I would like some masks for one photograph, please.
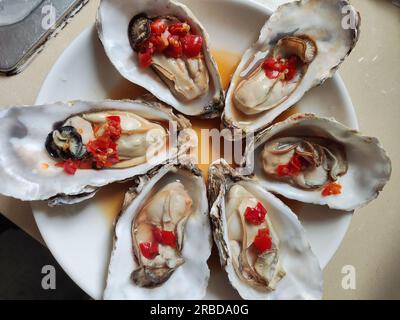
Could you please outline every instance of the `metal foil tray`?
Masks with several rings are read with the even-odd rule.
[[[47,40],[56,35],[68,22],[89,0],[42,0],[35,7],[28,12],[26,17],[22,16],[22,20],[12,24],[0,24],[0,73],[11,75],[21,72],[25,66],[29,63],[36,54],[40,52]],[[7,12],[3,12],[8,8],[13,8],[3,5],[0,0],[0,11],[3,10],[2,15],[6,17]]]

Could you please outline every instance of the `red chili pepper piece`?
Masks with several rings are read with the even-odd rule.
[[[110,139],[114,141],[119,139],[121,136],[122,131],[121,126],[121,118],[118,116],[109,116],[106,118],[108,126],[109,134]]]
[[[340,195],[342,191],[342,187],[340,184],[336,182],[332,182],[325,186],[322,192],[322,195],[325,197],[335,195]]]
[[[139,245],[141,253],[144,257],[150,260],[154,259],[159,253],[158,249],[158,245],[157,243],[149,242],[143,242],[139,244]]]
[[[154,228],[153,231],[153,236],[157,242],[163,245],[169,246],[173,248],[176,248],[177,244],[176,243],[177,241],[174,232],[170,231],[166,231],[159,228]]]
[[[119,116],[110,116],[106,118],[107,122],[107,126],[104,129],[102,135],[91,141],[86,145],[87,151],[92,155],[95,166],[99,169],[107,167],[110,167],[119,161],[119,158],[117,150],[117,144],[116,142],[120,137],[122,133],[121,124],[121,120]],[[100,129],[98,127],[96,131],[97,133]]]
[[[294,55],[286,59],[279,58],[277,59],[270,57],[265,60],[262,66],[265,72],[267,77],[271,79],[277,79],[281,74],[285,74],[285,80],[288,81],[292,80],[295,76],[297,72],[297,67],[300,61],[297,56]]]
[[[280,73],[284,71],[285,70],[284,66],[283,66],[279,63],[277,59],[270,57],[264,61],[264,62],[262,66],[265,72],[267,77],[270,79],[276,79],[279,77]]]
[[[291,159],[288,164],[279,165],[277,168],[277,173],[279,177],[285,177],[289,176],[293,177],[294,176],[298,176],[302,170],[306,165],[306,164],[302,157],[296,154],[291,158]]]
[[[150,67],[152,63],[152,58],[154,51],[154,49],[153,48],[149,48],[145,50],[138,53],[139,64],[140,68],[144,68],[143,69]]]
[[[166,31],[167,27],[167,26],[166,22],[160,19],[157,19],[150,24],[151,32],[155,34],[159,35]]]
[[[179,23],[171,24],[168,29],[169,32],[173,35],[177,35],[182,37],[188,34],[191,28],[189,24],[184,22],[185,23]]]
[[[276,59],[270,57],[265,60],[263,64],[263,68],[266,69],[273,70],[276,62]]]
[[[153,34],[154,35],[151,35],[150,41],[153,45],[154,49],[154,51],[158,53],[162,53],[169,45],[169,42],[166,36]]]
[[[61,167],[63,168],[64,172],[68,174],[69,175],[74,175],[79,167],[79,161],[71,160],[73,159],[68,159],[68,160],[57,163],[56,166]]]
[[[262,229],[258,230],[258,233],[255,238],[253,244],[258,253],[261,254],[272,249],[272,238],[270,237],[270,233],[268,228],[264,228],[266,229]]]
[[[178,35],[172,35],[168,37],[169,44],[168,48],[165,51],[166,56],[174,58],[178,58],[181,57],[183,51],[182,44]]]
[[[256,206],[257,207],[252,208],[248,207],[245,212],[245,219],[250,223],[255,225],[259,225],[263,223],[265,220],[265,216],[266,218],[267,211],[264,207],[261,202],[258,202]]]
[[[202,49],[203,43],[203,39],[201,36],[197,35],[186,35],[186,36],[181,39],[181,40],[183,47],[183,52],[185,56],[190,58],[195,57],[199,55]]]

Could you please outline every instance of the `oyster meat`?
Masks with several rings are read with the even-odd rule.
[[[115,182],[127,180],[144,173],[177,155],[179,145],[170,139],[170,122],[176,124],[171,126],[172,131],[190,127],[189,120],[175,116],[171,110],[160,103],[142,100],[130,101],[110,101],[90,102],[77,101],[66,104],[60,103],[31,107],[13,107],[2,110],[0,116],[1,146],[3,151],[0,160],[0,177],[4,182],[0,188],[0,193],[26,201],[49,200],[50,205],[79,202],[93,196],[98,188]]]
[[[104,46],[106,53],[119,72],[130,81],[148,90],[160,100],[172,106],[183,114],[208,118],[219,116],[224,104],[224,96],[220,76],[215,62],[211,55],[208,35],[202,25],[190,10],[184,5],[171,0],[115,0],[102,0],[98,12],[97,24],[99,36]]]
[[[171,182],[155,194],[137,215],[133,224],[133,239],[135,256],[139,262],[140,267],[133,272],[132,277],[133,281],[139,286],[146,287],[151,287],[159,285],[166,281],[174,270],[185,262],[181,254],[183,243],[183,235],[187,219],[190,217],[193,201],[182,183],[178,182]]]
[[[223,118],[225,126],[232,129],[240,129],[246,133],[251,132],[256,132],[270,125],[276,117],[299,101],[307,91],[320,84],[332,76],[352,50],[358,41],[360,20],[359,14],[347,1],[337,0],[302,0],[288,3],[281,6],[272,14],[261,31],[259,39],[244,55],[233,77],[227,96],[225,109]],[[345,21],[349,21],[348,25],[343,25]]]
[[[331,208],[340,210],[351,211],[366,204],[376,198],[390,178],[391,172],[391,161],[377,139],[363,136],[358,132],[350,129],[333,119],[319,117],[312,114],[297,114],[282,122],[276,124],[256,135],[254,141],[250,144],[245,152],[245,161],[242,165],[252,168],[261,185],[267,190],[301,202],[323,205],[327,205]]]
[[[252,194],[239,184],[234,184],[227,193],[226,202],[226,213],[228,236],[232,252],[233,264],[237,275],[245,282],[254,287],[264,290],[272,290],[276,288],[276,284],[286,275],[281,265],[279,249],[279,240],[274,230],[266,210],[261,202]]]
[[[211,253],[211,231],[208,215],[208,205],[204,181],[200,171],[190,163],[175,165],[170,163],[153,169],[146,174],[136,178],[133,185],[127,193],[121,214],[116,223],[114,245],[110,261],[106,287],[104,294],[105,299],[200,299],[205,295],[210,272],[207,265],[207,261]]]
[[[56,159],[61,159],[67,161],[76,161],[75,164],[79,167],[83,162],[86,168],[103,169],[107,168],[118,169],[133,167],[151,161],[151,158],[166,149],[167,139],[167,129],[157,123],[149,121],[144,118],[137,115],[133,112],[125,111],[105,110],[107,111],[91,112],[75,115],[69,118],[58,128],[52,131],[48,136],[46,140],[46,148],[50,156]]]
[[[233,286],[244,299],[320,299],[322,295],[322,271],[306,239],[305,233],[295,214],[277,198],[262,188],[255,179],[247,176],[240,175],[223,160],[219,160],[211,165],[209,172],[209,183],[208,190],[210,205],[210,214],[213,225],[214,239],[219,251],[221,263],[228,274],[229,280]]]
[[[347,172],[348,165],[344,148],[341,144],[325,139],[305,137],[291,137],[287,138],[280,138],[271,141],[265,144],[262,154],[263,168],[265,174],[273,178],[284,180],[287,179],[289,183],[297,187],[310,190],[321,188],[330,183],[336,181]]]

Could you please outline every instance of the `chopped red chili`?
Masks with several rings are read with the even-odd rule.
[[[152,36],[151,34],[150,42],[153,46],[154,52],[159,53],[161,53],[168,48],[169,44],[169,41],[167,36],[165,35],[159,35],[153,34]],[[154,53],[151,53],[151,57],[153,54]]]
[[[121,126],[121,120],[120,116],[109,116],[105,119],[107,119],[107,121],[109,133],[108,133],[111,139],[114,140],[118,140],[121,136],[122,131]]]
[[[265,72],[267,77],[271,79],[276,79],[283,75],[285,80],[288,81],[292,80],[295,77],[300,60],[295,54],[287,59],[278,58],[274,58],[270,57],[265,60],[262,66]]]
[[[87,150],[91,155],[94,161],[95,167],[99,169],[109,167],[119,162],[119,158],[117,150],[117,141],[121,135],[121,128],[120,121],[121,121],[119,116],[111,116],[106,118],[107,124],[103,131],[103,133],[94,140],[90,141],[86,146]]]
[[[70,160],[63,161],[56,164],[57,167],[61,167],[65,170],[63,171],[69,175],[74,175],[79,167],[79,161],[77,161],[69,159]]]
[[[92,160],[88,159],[79,160],[75,160],[69,159],[70,160],[63,161],[56,163],[56,166],[64,169],[64,172],[70,175],[74,175],[76,173],[77,169],[92,169],[93,165]]]
[[[152,58],[154,51],[154,49],[152,48],[148,48],[138,53],[139,64],[141,68],[146,68],[152,65]]]
[[[175,35],[170,35],[168,39],[169,43],[169,45],[164,52],[166,56],[174,58],[179,58],[182,54],[183,50],[181,41],[180,40],[179,36]]]
[[[278,166],[277,169],[277,173],[279,177],[293,177],[298,176],[306,164],[306,163],[300,155],[295,154],[291,159],[288,164],[283,164]]]
[[[197,35],[186,35],[185,37],[181,39],[181,40],[183,47],[183,51],[184,55],[190,58],[198,56],[200,54],[203,44],[203,39],[201,36]]]
[[[245,219],[250,223],[255,225],[259,225],[263,223],[265,220],[265,216],[266,218],[267,211],[264,207],[261,202],[258,202],[256,206],[257,207],[252,208],[248,207],[245,212]]]
[[[155,19],[150,25],[151,32],[149,39],[142,44],[138,54],[139,66],[142,68],[147,68],[151,66],[154,53],[162,53],[169,57],[177,59],[183,56],[189,58],[197,57],[201,52],[203,44],[203,36],[192,34],[191,26],[185,22],[179,22],[168,25],[167,21],[160,19]]]
[[[340,195],[342,191],[342,187],[339,183],[335,182],[330,182],[332,183],[327,184],[322,191],[322,195],[325,197],[331,196],[334,195]]]
[[[159,35],[165,32],[167,28],[167,26],[166,22],[160,19],[156,19],[156,20],[152,22],[150,26],[151,27],[151,31],[154,35],[155,34]]]
[[[158,249],[158,245],[157,243],[149,242],[143,242],[139,244],[139,245],[141,253],[144,257],[150,260],[154,259],[159,253]]]
[[[258,253],[261,254],[272,249],[272,238],[270,237],[270,233],[268,228],[264,228],[266,229],[262,229],[258,230],[258,233],[255,238],[253,244]]]
[[[189,32],[191,28],[190,25],[184,22],[185,23],[177,23],[171,24],[168,28],[169,32],[173,35],[177,35],[181,37],[187,35]]]
[[[122,131],[120,122],[121,122],[120,116],[110,116],[106,118],[107,123],[102,125],[94,125],[93,129],[96,137],[96,139],[89,141],[86,145],[87,152],[90,154],[90,157],[79,160],[67,159],[69,160],[58,162],[55,166],[63,168],[68,175],[74,175],[78,169],[90,169],[95,168],[100,169],[110,167],[119,162],[119,158],[117,150],[117,140],[121,137]]]
[[[173,248],[176,248],[177,244],[176,236],[175,236],[174,232],[170,231],[166,231],[161,229],[162,228],[155,228],[151,231],[153,231],[153,236],[155,240],[159,243],[163,245],[169,246]]]

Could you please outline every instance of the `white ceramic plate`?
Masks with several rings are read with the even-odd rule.
[[[44,240],[54,256],[70,277],[93,298],[100,299],[104,288],[112,240],[112,221],[104,212],[103,202],[97,197],[82,204],[57,208],[49,208],[43,203],[32,203],[35,218]],[[37,99],[37,104],[78,99],[89,100],[99,100],[109,97],[110,93],[123,81],[106,57],[99,41],[94,27],[86,30],[66,49],[52,69],[44,83]],[[257,39],[259,31],[271,12],[269,8],[247,0],[184,0],[203,23],[210,34],[213,48],[226,50],[230,52],[242,53]],[[294,204],[294,209],[303,223],[312,247],[320,262],[321,266],[325,267],[339,246],[350,223],[352,214],[330,210],[324,207]],[[339,76],[335,76],[321,87],[315,89],[304,98],[298,106],[301,111],[314,112],[323,116],[331,116],[353,128],[358,127],[354,110],[348,94]],[[207,299],[234,299],[239,297],[229,284],[225,275],[219,266],[216,254],[214,251],[210,262],[211,276]]]

